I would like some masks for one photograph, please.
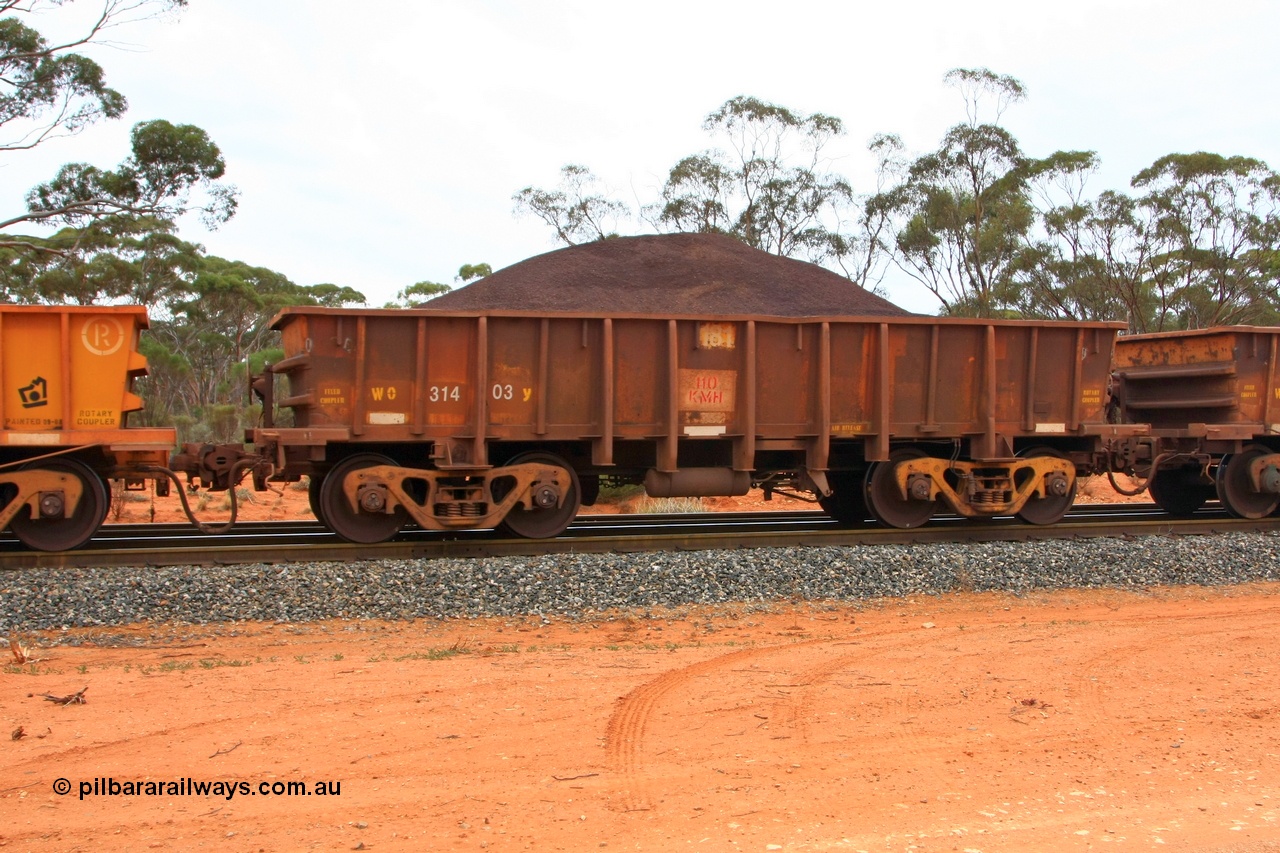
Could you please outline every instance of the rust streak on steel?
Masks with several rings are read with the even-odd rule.
[[[1273,423],[1272,415],[1273,401],[1276,396],[1276,383],[1277,335],[1269,335],[1270,341],[1269,354],[1265,384],[1263,389],[1264,397],[1262,421],[1264,431],[1270,431]]]
[[[750,470],[753,465],[756,444],[757,396],[757,359],[756,322],[749,319],[746,323],[746,335],[745,346],[742,358],[745,387],[741,402],[741,426],[742,436],[738,444],[739,451],[734,467],[738,470]]]
[[[427,385],[427,325],[425,317],[419,317],[416,322],[414,379],[412,393],[413,426],[411,431],[413,435],[422,435],[425,430],[425,395],[424,391]]]
[[[877,329],[878,346],[877,373],[875,396],[876,402],[876,433],[873,449],[867,454],[869,461],[882,461],[888,459],[890,448],[891,410],[891,398],[889,354],[889,324],[879,323]]]
[[[366,340],[367,318],[360,315],[357,319],[357,328],[355,348],[355,386],[352,410],[354,414],[351,426],[352,434],[358,436],[364,433],[367,416],[366,391]]]
[[[983,449],[974,455],[978,457],[993,458],[1001,455],[997,445],[996,422],[998,405],[997,370],[995,351],[995,327],[989,324],[985,328],[983,350],[983,379],[981,399],[982,411],[980,421],[984,428]]]
[[[940,328],[935,325],[931,330],[928,371],[926,379],[926,402],[925,421],[921,429],[922,433],[936,431],[937,426],[936,409],[937,388],[939,380],[938,373],[939,341]]]
[[[0,430],[6,429],[5,418],[5,414],[4,393],[0,389]],[[0,342],[4,341],[4,313],[0,311]]]
[[[671,472],[677,470],[679,426],[679,351],[678,324],[674,319],[667,322],[667,368],[666,372],[667,394],[667,403],[665,435],[660,441],[660,457],[658,461],[658,471]]]
[[[1035,388],[1039,342],[1039,328],[1032,328],[1028,345],[1028,361],[1024,392],[1024,415],[1023,430],[1028,431],[1035,431]]]
[[[486,435],[487,431],[488,368],[489,356],[488,331],[488,317],[482,316],[477,318],[476,327],[474,409],[473,407],[474,428],[473,447],[471,455],[471,464],[479,466],[487,465]]]
[[[615,352],[613,318],[605,318],[602,322],[602,350],[603,360],[601,410],[601,434],[598,457],[592,460],[601,465],[613,465],[615,389]]]
[[[547,434],[547,404],[549,369],[549,355],[550,319],[545,317],[540,320],[538,328],[538,354],[536,390],[535,435],[543,436]]]
[[[1083,358],[1079,355],[1082,351],[1084,346],[1084,329],[1078,329],[1076,339],[1076,356],[1073,360],[1072,384],[1070,391],[1070,419],[1067,425],[1067,431],[1072,432],[1077,431],[1081,424],[1081,400],[1082,388]]]

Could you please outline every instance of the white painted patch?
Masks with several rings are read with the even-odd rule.
[[[62,443],[61,433],[34,433],[12,432],[7,435],[7,443],[11,445],[27,446],[50,445],[58,445]]]
[[[1066,433],[1066,423],[1039,423],[1035,425],[1035,433]]]
[[[367,422],[372,425],[397,425],[406,423],[406,417],[405,413],[399,412],[369,412],[367,416]]]
[[[712,436],[725,434],[727,430],[726,426],[722,425],[718,426],[684,426],[684,433],[689,436]]]

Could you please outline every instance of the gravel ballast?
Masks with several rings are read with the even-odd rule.
[[[303,622],[327,619],[387,619],[549,616],[590,619],[603,611],[679,607],[704,604],[767,604],[803,601],[861,602],[887,597],[964,591],[1022,593],[1069,588],[1143,588],[1168,585],[1215,586],[1280,579],[1280,533],[1243,533],[1206,536],[773,549],[522,557],[199,567],[27,570],[0,575],[3,598],[0,632],[115,626],[137,622],[203,624],[253,620]]]

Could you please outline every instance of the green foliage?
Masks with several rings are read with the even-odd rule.
[[[787,257],[801,257],[816,263],[846,260],[861,244],[839,228],[856,206],[855,194],[846,179],[822,169],[824,147],[845,130],[840,119],[820,113],[806,115],[746,95],[732,98],[706,117],[702,128],[725,143],[729,150],[712,149],[682,158],[670,171],[658,203],[647,208],[652,219],[661,227],[675,231],[730,234],[752,247]]]
[[[103,69],[94,61],[69,49],[89,43],[109,24],[113,6],[91,31],[63,46],[51,45],[45,37],[19,19],[18,15],[33,13],[35,5],[6,0],[0,6],[0,12],[12,16],[0,19],[0,78],[5,84],[0,100],[0,127],[15,123],[28,125],[19,139],[0,146],[4,150],[29,149],[53,135],[73,133],[101,119],[120,117],[128,106],[125,97],[106,85]]]
[[[190,125],[174,125],[162,119],[135,124],[131,135],[132,154],[114,170],[103,170],[85,163],[66,163],[53,179],[32,189],[26,196],[28,212],[0,225],[6,226],[22,222],[62,223],[83,227],[105,217],[137,217],[170,225],[187,210],[198,210],[208,227],[215,227],[233,216],[238,202],[235,187],[216,183],[226,171],[221,151],[201,128]],[[196,203],[192,194],[201,191],[204,197]]]
[[[11,258],[13,263],[0,265],[0,297],[23,303],[90,304],[111,301],[126,301],[156,307],[185,292],[186,282],[199,263],[200,247],[177,238],[171,223],[147,217],[106,216],[91,222],[82,228],[62,228],[50,238],[28,237],[23,239],[46,250],[32,251],[0,245],[0,258]]]
[[[896,221],[896,264],[937,296],[944,314],[987,317],[1000,316],[1018,301],[1019,286],[1014,273],[1029,260],[1023,252],[1036,219],[1029,192],[1030,181],[1076,165],[1089,155],[1071,151],[1054,160],[1036,161],[1024,155],[1015,137],[1002,126],[977,121],[983,104],[995,97],[997,119],[1007,104],[1023,98],[1025,90],[1018,81],[981,69],[954,69],[945,78],[964,93],[969,121],[949,128],[936,151],[921,155],[906,167],[903,183],[878,195],[870,204]]]
[[[466,283],[486,277],[492,274],[492,267],[487,263],[481,263],[477,264],[465,264],[460,267],[456,279],[461,282]]]
[[[1060,203],[1048,205],[1042,214],[1044,238],[1026,248],[1019,276],[1021,310],[1033,317],[1126,320],[1134,331],[1191,328],[1233,323],[1269,323],[1276,315],[1276,249],[1280,228],[1277,218],[1280,179],[1263,162],[1249,158],[1202,153],[1166,155],[1138,174],[1131,184],[1145,193],[1135,198],[1116,192],[1103,192],[1095,200],[1084,199],[1081,184]]]
[[[1193,328],[1236,323],[1257,323],[1274,316],[1277,293],[1276,250],[1280,235],[1280,177],[1263,162],[1252,158],[1199,152],[1165,155],[1133,178],[1132,187],[1146,192],[1136,203],[1143,217],[1140,227],[1148,257],[1147,276],[1159,310],[1150,321],[1154,328]]]
[[[1134,331],[1273,321],[1280,312],[1280,177],[1259,159],[1203,153],[1166,155],[1133,178],[1134,197],[1114,190],[1089,198],[1084,189],[1100,163],[1095,151],[1057,151],[1044,158],[1030,157],[1000,121],[1008,107],[1027,98],[1027,89],[1018,79],[983,68],[956,68],[943,79],[962,96],[965,119],[946,131],[936,148],[908,159],[898,136],[877,134],[867,147],[876,162],[877,187],[872,195],[859,198],[845,179],[824,169],[824,147],[845,130],[840,119],[819,113],[808,115],[749,96],[733,97],[707,116],[702,126],[720,145],[682,158],[669,171],[659,200],[642,208],[642,215],[659,230],[729,234],[756,248],[837,268],[858,286],[878,287],[886,258],[938,298],[940,313],[961,316],[1127,321]],[[527,187],[515,196],[518,212],[536,214],[568,245],[612,234],[606,221],[628,213],[628,207],[601,194],[597,178],[583,166],[567,165],[556,191]],[[464,266],[458,278],[468,280],[472,268]]]
[[[267,362],[280,361],[279,334],[270,328],[271,318],[283,307],[293,305],[320,305],[338,307],[366,302],[364,295],[350,288],[329,284],[299,286],[277,271],[216,257],[200,257],[183,292],[169,301],[144,338],[142,348],[150,363],[149,375],[138,384],[147,406],[143,414],[147,423],[159,424],[188,417],[188,433],[201,436],[190,440],[236,440],[240,430],[254,422],[261,410],[247,403],[248,376],[261,372]]]
[[[365,304],[367,300],[364,294],[347,286],[342,286],[330,283],[323,283],[301,288],[293,285],[301,302],[292,304],[311,304],[324,307],[342,307]]]
[[[26,193],[26,211],[0,219],[0,298],[24,302],[79,303],[128,300],[153,307],[180,289],[193,268],[199,249],[176,238],[175,223],[184,212],[198,211],[212,228],[235,214],[236,188],[219,182],[227,167],[219,149],[201,128],[156,119],[135,124],[130,136],[130,155],[113,170],[76,162],[63,165],[52,178]],[[53,44],[24,20],[47,8],[43,3],[0,0],[0,93],[0,123],[10,141],[0,145],[0,150],[12,153],[33,148],[52,137],[73,134],[96,121],[121,117],[127,104],[123,95],[106,85],[102,67],[74,50],[101,40],[107,32],[130,22],[185,6],[185,0],[105,0],[100,15],[78,36]],[[13,234],[14,226],[62,226],[52,237]]]
[[[384,307],[389,308],[404,308],[413,307],[452,290],[451,285],[426,281],[420,281],[397,292],[395,301],[387,303]]]
[[[867,212],[846,179],[825,169],[825,146],[845,131],[839,118],[819,113],[806,115],[753,97],[741,96],[728,100],[704,119],[703,128],[723,145],[681,158],[670,170],[657,201],[643,206],[639,214],[660,231],[727,234],[763,251],[835,266],[859,286],[876,287],[882,272],[885,245],[881,235],[887,218],[880,212]],[[614,236],[616,220],[631,213],[628,205],[605,196],[596,177],[585,166],[564,165],[559,189],[525,188],[514,196],[517,214],[532,214],[551,227],[559,241],[569,245]],[[897,151],[886,136],[872,140],[876,156]]]

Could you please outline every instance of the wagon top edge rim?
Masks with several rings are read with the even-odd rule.
[[[512,309],[464,310],[444,310],[425,308],[340,308],[311,306],[290,306],[282,309],[272,318],[271,328],[281,329],[291,317],[319,315],[345,317],[431,317],[457,319],[501,318],[626,320],[724,322],[750,322],[789,325],[810,325],[816,323],[859,323],[867,325],[927,325],[1062,328],[1110,330],[1120,331],[1127,328],[1127,324],[1120,321],[1077,321],[944,317],[925,315],[829,314],[823,315],[787,316],[747,314],[697,314],[582,311],[578,312],[558,312]]]

